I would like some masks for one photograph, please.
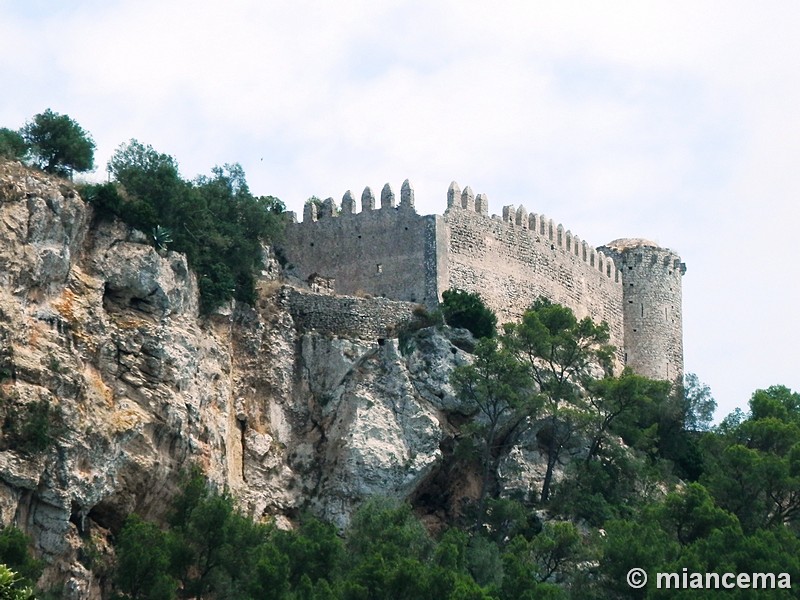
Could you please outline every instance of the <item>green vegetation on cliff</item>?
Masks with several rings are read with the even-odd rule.
[[[644,569],[652,579],[659,573],[775,573],[776,590],[731,590],[731,597],[792,598],[792,592],[777,585],[800,580],[800,395],[780,386],[754,393],[748,414],[734,414],[715,429],[704,426],[713,401],[695,377],[688,377],[686,390],[671,391],[669,383],[653,381],[626,371],[614,376],[607,367],[610,354],[604,327],[576,319],[567,308],[538,300],[517,326],[507,326],[499,337],[482,339],[475,345],[473,364],[455,369],[453,383],[474,418],[458,428],[460,442],[450,458],[452,472],[475,471],[479,476],[481,492],[429,532],[418,518],[444,510],[418,498],[412,506],[377,497],[365,502],[342,533],[306,514],[294,531],[282,531],[269,524],[255,524],[237,512],[232,497],[211,492],[197,472],[187,481],[165,529],[131,516],[117,537],[114,585],[120,598],[414,599],[659,598],[676,595],[652,585],[634,590],[625,579],[632,568]],[[534,426],[540,448],[548,462],[543,484],[551,488],[518,495],[501,493],[498,470],[503,456]],[[711,597],[719,591],[690,590],[691,598]],[[559,479],[552,476],[556,465],[562,470]]]
[[[263,245],[275,241],[282,233],[284,204],[272,196],[255,197],[250,193],[242,167],[236,164],[213,168],[211,177],[202,176],[188,182],[180,176],[175,159],[135,140],[131,140],[116,151],[109,163],[109,171],[114,181],[106,184],[87,186],[83,193],[95,207],[100,218],[116,217],[128,224],[151,235],[155,246],[161,250],[168,249],[185,253],[190,266],[197,273],[203,312],[209,312],[232,298],[251,304],[255,302],[254,277],[263,260]]]
[[[496,333],[497,317],[492,311],[488,309],[479,294],[457,289],[450,289],[442,293],[441,311],[446,323],[453,327],[468,329],[476,338],[493,337]]]
[[[408,505],[376,497],[365,503],[344,532],[306,515],[294,531],[282,531],[269,524],[256,524],[237,512],[232,497],[210,491],[198,472],[188,479],[164,529],[131,515],[117,536],[113,581],[117,598],[334,599],[468,599],[667,598],[676,594],[651,585],[637,591],[626,583],[629,569],[642,568],[652,577],[657,573],[775,573],[777,582],[800,579],[800,545],[796,499],[800,491],[794,456],[800,446],[800,396],[777,386],[754,394],[749,415],[702,435],[706,466],[701,481],[673,487],[669,493],[654,488],[652,457],[634,452],[626,465],[604,470],[601,461],[588,462],[600,469],[571,472],[549,506],[549,511],[566,513],[561,518],[542,521],[532,510],[543,505],[489,495],[482,527],[474,529],[468,521],[452,523],[431,536]],[[583,496],[589,489],[575,485],[575,477],[609,479],[607,486],[621,485],[612,496]],[[730,590],[730,598],[793,598],[793,591],[779,588],[766,590]],[[590,515],[602,528],[576,518],[571,509],[597,500],[607,516]],[[690,590],[686,598],[714,598],[719,590]],[[596,453],[607,461],[620,460],[606,443]]]
[[[95,144],[90,135],[75,121],[68,116],[56,113],[48,108],[42,113],[36,115],[17,132],[6,128],[0,128],[0,157],[15,160],[25,160],[48,173],[61,176],[70,177],[73,172],[85,172],[93,169]]]
[[[106,168],[114,182],[82,186],[82,193],[95,207],[99,218],[117,218],[150,236],[155,247],[161,251],[172,250],[185,253],[190,266],[198,276],[202,312],[210,312],[232,298],[251,304],[255,301],[254,278],[263,261],[263,244],[270,244],[280,237],[284,224],[284,204],[273,196],[254,196],[250,193],[242,167],[235,163],[213,168],[211,176],[200,176],[191,181],[182,179],[175,159],[135,140],[118,147]],[[21,160],[52,174],[66,176],[94,169],[95,144],[90,135],[73,118],[48,110],[36,115],[18,131],[0,127],[0,159]]]
[[[477,295],[452,290],[445,293],[442,312],[450,325],[469,328],[479,340],[470,346],[472,362],[456,369],[451,382],[461,401],[457,418],[451,419],[452,447],[441,446],[448,477],[471,476],[477,484],[449,508],[434,494],[412,498],[409,505],[375,497],[364,504],[343,532],[308,515],[297,516],[295,530],[283,532],[271,523],[255,523],[238,511],[232,496],[212,490],[197,472],[187,477],[167,519],[159,524],[131,514],[122,526],[108,524],[115,552],[104,555],[110,567],[94,572],[104,590],[119,599],[221,598],[230,599],[280,598],[411,599],[656,598],[682,596],[653,587],[632,590],[625,580],[630,568],[642,568],[652,577],[658,572],[784,573],[798,585],[800,570],[800,395],[780,385],[753,393],[748,413],[736,412],[716,427],[708,427],[714,403],[707,388],[690,376],[683,391],[627,371],[611,374],[607,329],[545,300],[538,300],[519,322],[496,333],[496,320]],[[117,218],[149,234],[157,251],[184,251],[199,278],[204,312],[232,298],[253,302],[253,277],[262,259],[262,245],[281,234],[283,205],[273,197],[253,197],[239,165],[216,167],[210,177],[183,180],[174,159],[134,140],[118,149],[108,167],[114,181],[84,189],[99,218]],[[2,436],[22,454],[39,459],[60,433],[59,413],[42,401],[13,410],[4,396]],[[30,541],[16,528],[0,529],[0,576],[0,597],[23,597],[42,569],[29,553]],[[540,485],[508,491],[501,486],[502,461],[525,440],[525,451],[543,456]],[[0,129],[0,155],[18,158],[28,154],[33,138]],[[728,597],[791,598],[791,589],[765,591],[733,590]],[[40,154],[39,165],[60,172],[80,166]],[[85,566],[91,566],[91,531],[81,529]],[[713,598],[720,592],[691,590],[681,597]],[[12,374],[0,368],[0,383]]]

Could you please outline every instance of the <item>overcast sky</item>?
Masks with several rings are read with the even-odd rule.
[[[800,2],[567,1],[471,2],[464,1],[363,2],[112,0],[78,1],[0,0],[0,126],[16,129],[45,108],[73,117],[96,140],[97,177],[104,177],[106,160],[121,143],[134,138],[176,158],[186,178],[209,173],[212,166],[240,162],[254,194],[277,196],[296,212],[310,195],[336,198],[390,182],[397,193],[404,178],[415,187],[418,213],[442,213],[451,180],[488,196],[492,213],[511,203],[548,216],[596,246],[620,237],[645,237],[677,251],[687,265],[683,301],[686,369],[710,385],[719,405],[718,418],[746,403],[754,390],[779,383],[800,391],[800,272],[796,238],[800,208]]]

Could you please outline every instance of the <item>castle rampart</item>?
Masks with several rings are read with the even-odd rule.
[[[361,212],[356,212],[354,196],[348,191],[344,195],[340,212],[331,198],[323,202],[319,211],[313,203],[305,207],[303,222],[288,226],[284,248],[288,266],[303,280],[313,273],[334,278],[336,295],[371,295],[434,307],[445,290],[453,287],[479,293],[501,322],[517,320],[539,295],[571,308],[578,317],[608,322],[612,342],[619,350],[619,358],[643,375],[671,380],[683,374],[680,278],[685,268],[676,254],[650,243],[638,245],[621,240],[597,249],[546,216],[528,212],[524,206],[504,205],[501,216],[489,216],[487,195],[474,193],[468,185],[463,190],[453,181],[447,190],[447,208],[443,215],[418,215],[414,208],[414,190],[406,180],[401,188],[399,207],[389,183],[382,188],[379,210],[375,208],[375,196],[368,186],[361,195]]]
[[[622,284],[614,262],[584,244],[582,252],[575,253],[570,232],[568,244],[564,228],[543,216],[528,213],[524,207],[504,206],[502,219],[491,219],[473,210],[454,204],[445,211],[444,222],[448,230],[448,280],[442,283],[442,289],[454,287],[481,294],[488,306],[497,313],[500,323],[518,319],[537,297],[542,296],[572,309],[579,318],[588,316],[598,322],[605,321],[609,324],[612,343],[621,348],[623,344],[622,299]]]
[[[314,272],[335,278],[335,292],[344,295],[370,295],[423,304],[434,305],[440,292],[436,283],[441,274],[437,271],[446,266],[435,253],[444,243],[436,237],[442,233],[437,224],[442,218],[434,215],[421,216],[414,210],[414,193],[409,183],[404,182],[399,206],[395,206],[395,197],[390,185],[386,183],[381,193],[381,207],[375,210],[375,196],[368,186],[361,195],[362,210],[356,213],[354,197],[349,190],[342,199],[343,210],[337,211],[332,199],[323,202],[323,210],[318,212],[314,203],[306,203],[303,222],[289,225],[283,245],[289,267],[305,280]]]
[[[363,298],[304,292],[287,286],[282,289],[281,294],[285,301],[299,331],[303,332],[314,331],[331,335],[343,335],[366,339],[384,338],[394,336],[402,324],[414,319],[413,311],[419,306],[414,303],[396,301],[380,298]]]
[[[682,277],[687,268],[677,254],[650,241],[641,239],[620,239],[609,243],[603,250],[616,258],[621,270],[623,282],[624,361],[635,371],[653,378],[671,380],[682,378],[683,371],[682,316]]]

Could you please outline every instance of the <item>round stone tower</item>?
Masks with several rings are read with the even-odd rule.
[[[683,382],[683,358],[681,290],[682,277],[686,270],[685,265],[676,253],[645,239],[618,239],[598,249],[605,254],[612,256],[622,276],[623,290],[624,356],[625,364],[639,374],[654,379]]]

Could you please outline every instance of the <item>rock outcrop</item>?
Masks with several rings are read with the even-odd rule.
[[[106,581],[92,570],[83,548],[109,548],[108,538],[131,512],[162,519],[185,469],[198,464],[216,486],[230,490],[253,519],[270,518],[287,527],[302,509],[309,509],[343,527],[362,499],[377,493],[408,498],[441,467],[442,450],[454,433],[448,417],[462,410],[449,385],[449,372],[467,359],[468,337],[448,339],[434,329],[420,331],[402,352],[397,338],[357,338],[297,329],[289,305],[295,293],[278,280],[278,264],[268,261],[260,283],[257,307],[235,306],[208,316],[198,316],[197,283],[182,254],[156,251],[145,235],[117,222],[99,222],[70,184],[49,178],[14,163],[0,163],[0,409],[5,417],[0,444],[0,525],[14,524],[31,534],[46,568],[39,585],[58,588],[66,598],[103,598]],[[47,419],[39,424],[37,443],[20,443],[36,410],[46,406]]]

